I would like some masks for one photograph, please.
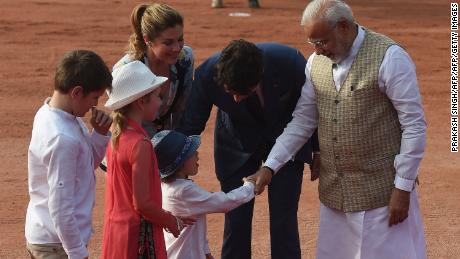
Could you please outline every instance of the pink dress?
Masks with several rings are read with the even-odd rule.
[[[132,166],[133,162],[131,157],[135,146],[138,142],[147,138],[147,133],[143,130],[141,126],[132,120],[128,120],[128,127],[120,134],[117,152],[113,152],[110,142],[106,154],[108,167],[106,181],[105,206],[103,239],[102,252],[102,258],[113,259],[113,258],[122,259],[134,259],[139,257],[139,253],[142,249],[139,244],[140,236],[141,215],[136,210],[133,203]],[[153,245],[155,253],[154,259],[167,259],[165,245],[162,227],[152,224],[152,232],[147,232],[146,240],[153,238],[153,244],[147,244],[143,249],[147,249]],[[152,163],[146,166],[152,171],[150,179],[153,187],[144,195],[151,195],[153,201],[160,207],[162,206],[161,186],[156,158],[152,146]]]

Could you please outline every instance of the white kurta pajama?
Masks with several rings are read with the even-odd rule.
[[[394,164],[396,169],[395,188],[411,192],[411,200],[409,212],[409,218],[395,226],[388,227],[389,214],[388,206],[366,211],[347,213],[329,208],[321,203],[317,255],[317,259],[399,259],[415,259],[426,258],[425,241],[415,186],[415,181],[424,150],[426,125],[414,65],[408,54],[400,46],[394,45],[388,48],[379,70],[378,81],[379,88],[391,101],[397,112],[402,131],[400,154],[396,155]],[[292,120],[278,138],[265,164],[276,172],[285,163],[291,159],[312,134],[318,125],[318,113],[315,93],[311,80],[310,73],[312,66],[312,61],[316,54],[314,52],[309,58],[305,69],[306,81],[303,87],[301,96],[294,111]],[[365,36],[363,28],[359,27],[358,34],[347,57],[333,68],[333,80],[338,91],[346,78]]]

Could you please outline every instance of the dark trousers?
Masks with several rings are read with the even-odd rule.
[[[301,189],[304,163],[290,160],[273,178],[268,188],[268,194],[270,222],[271,258],[276,259],[300,259],[301,255],[298,228],[298,222],[297,217],[298,205]],[[254,199],[249,202],[225,214],[225,218],[224,233],[222,251],[222,259],[251,259],[251,244],[252,222],[254,203]],[[261,162],[249,160],[235,175],[228,179],[221,180],[221,187],[223,192],[228,192],[242,185],[242,178],[252,174],[260,167]]]

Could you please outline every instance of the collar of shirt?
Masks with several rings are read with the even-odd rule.
[[[51,101],[51,97],[47,97],[44,102],[44,105],[51,111],[52,111],[57,114],[61,117],[66,119],[75,120],[76,120],[76,116],[65,111],[60,109],[56,108],[50,106],[49,103]]]
[[[333,67],[333,73],[334,81],[337,91],[339,91],[341,86],[345,80],[349,70],[350,69],[354,59],[356,56],[364,40],[365,34],[365,33],[364,29],[360,26],[358,28],[358,33],[352,45],[349,55],[343,60],[339,63],[334,66]]]
[[[58,108],[51,107],[49,104],[51,97],[49,97],[45,99],[44,104],[49,110],[50,111],[56,114],[63,119],[66,120],[72,121],[72,123],[76,123],[76,125],[79,129],[83,137],[89,146],[91,146],[91,144],[87,138],[88,133],[89,134],[88,130],[81,119],[79,119],[74,115],[67,112]]]

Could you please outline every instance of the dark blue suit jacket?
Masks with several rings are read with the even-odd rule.
[[[204,129],[213,105],[218,106],[215,128],[215,139],[214,148],[215,164],[217,176],[221,181],[232,175],[247,162],[251,156],[258,155],[261,159],[265,159],[276,139],[282,132],[287,123],[292,119],[292,113],[300,96],[301,89],[305,81],[305,76],[304,72],[306,61],[302,54],[296,49],[274,43],[261,43],[256,44],[263,52],[264,65],[263,78],[261,82],[261,88],[264,101],[263,111],[265,123],[262,123],[251,115],[242,103],[236,103],[231,94],[225,92],[223,88],[217,85],[213,79],[215,71],[215,64],[220,56],[220,52],[213,55],[196,69],[194,81],[186,109],[179,126],[176,130],[180,131],[187,135],[199,135]],[[296,160],[311,163],[312,141],[316,148],[318,147],[316,133],[296,155]],[[248,175],[255,172],[247,172]]]

